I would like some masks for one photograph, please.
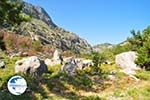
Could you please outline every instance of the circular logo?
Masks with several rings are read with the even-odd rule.
[[[27,87],[27,85],[26,81],[23,77],[19,76],[13,76],[8,82],[7,86],[10,93],[12,93],[14,95],[20,95],[24,93]]]

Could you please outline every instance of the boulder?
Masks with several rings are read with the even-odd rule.
[[[53,55],[53,60],[59,60],[60,58],[60,54],[57,49],[56,49]]]
[[[89,67],[94,65],[93,61],[88,59],[82,61],[83,63],[83,67]]]
[[[63,60],[62,56],[61,55],[57,49],[56,49],[53,55],[53,58],[52,59],[55,64],[62,64]]]
[[[58,51],[59,50],[55,50],[54,55],[53,53],[53,58],[51,59],[48,58],[44,60],[44,61],[47,66],[51,66],[60,65],[61,64],[62,66],[63,60],[63,59],[61,55]]]
[[[47,59],[44,60],[45,64],[48,66],[53,66],[62,64],[62,62],[60,61],[55,61],[52,59],[47,58]]]
[[[0,60],[0,68],[5,68],[5,66],[6,66],[4,61]]]
[[[126,52],[116,55],[115,61],[116,65],[120,66],[122,68],[122,72],[126,73],[127,74],[131,75],[135,74],[135,70],[139,69],[138,68],[134,61],[135,61],[137,57],[137,53],[133,51],[128,51],[130,52]]]
[[[53,66],[53,64],[52,60],[47,58],[47,59],[44,60],[45,64],[48,66]]]
[[[77,66],[80,70],[84,69],[86,67],[93,66],[93,64],[92,60],[82,58],[78,58],[68,57],[69,58],[64,58],[64,62],[69,62],[73,59],[74,59]]]
[[[31,75],[35,77],[41,76],[42,74],[48,71],[48,69],[44,62],[45,61],[40,60],[39,58],[35,56],[30,56],[32,57],[23,58],[23,59],[16,62],[15,71],[17,73],[22,73]]]
[[[61,68],[61,70],[65,72],[69,75],[74,76],[76,73],[77,65],[75,61],[75,59],[72,59],[71,61],[64,64]]]

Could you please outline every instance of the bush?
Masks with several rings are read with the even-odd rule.
[[[137,57],[136,64],[137,64],[141,67],[147,70],[150,70],[150,27],[146,28],[141,34],[139,31],[137,33],[134,31],[131,32],[133,36],[127,40],[132,44],[133,49],[134,47],[135,49],[136,50],[138,54],[138,59]]]
[[[140,79],[146,80],[150,80],[150,71],[139,71],[136,73],[136,77]]]
[[[0,11],[1,16],[0,19],[0,26],[7,27],[5,28],[13,26],[18,25],[23,21],[28,21],[29,18],[25,17],[27,16],[22,16],[23,3],[21,1],[23,0],[1,0],[0,3],[0,8],[1,6]]]
[[[145,69],[150,70],[150,27],[148,27],[148,28],[144,30],[142,36],[141,35],[142,39],[142,43],[141,47],[139,47],[138,51],[137,49],[138,55],[138,59],[137,57],[136,63],[140,66]]]
[[[94,72],[98,72],[99,73],[100,72],[101,74],[101,71],[99,67],[99,65],[100,67],[102,63],[106,61],[106,59],[104,55],[96,52],[95,52],[91,55],[93,55],[93,59],[94,67],[93,66],[94,70],[93,68]]]
[[[33,41],[32,44],[33,49],[36,51],[41,51],[42,48],[41,43],[40,41]]]

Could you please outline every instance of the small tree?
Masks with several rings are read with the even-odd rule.
[[[99,72],[98,73],[100,72],[101,74],[101,71],[99,67],[100,67],[102,63],[106,61],[106,59],[104,55],[96,52],[95,52],[91,55],[93,55],[93,59],[94,67],[93,67],[95,72]]]
[[[137,51],[138,53],[138,59],[137,57],[136,63],[143,68],[148,69],[146,70],[150,70],[150,27],[148,27],[148,28],[144,30],[142,36],[141,35],[142,39],[142,47],[141,45]]]

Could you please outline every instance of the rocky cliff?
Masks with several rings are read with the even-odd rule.
[[[37,41],[41,41],[43,45],[47,45],[51,47],[60,49],[64,51],[69,50],[77,52],[84,52],[91,51],[92,49],[91,45],[85,40],[81,38],[77,35],[73,33],[67,31],[59,27],[55,24],[54,23],[50,17],[44,9],[38,6],[35,6],[31,4],[24,2],[23,3],[24,5],[23,12],[27,15],[31,16],[31,20],[30,21],[21,23],[21,25],[16,29],[18,34],[30,36],[33,40]]]

